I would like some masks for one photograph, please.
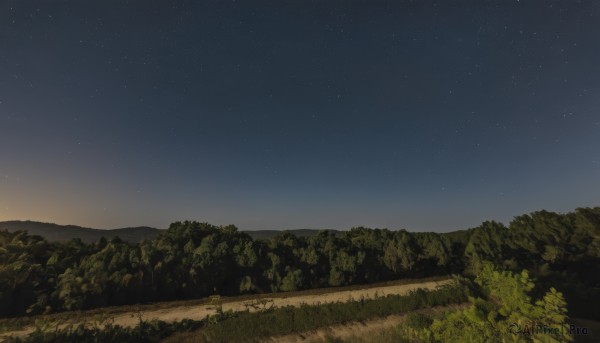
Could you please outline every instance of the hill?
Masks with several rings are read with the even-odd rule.
[[[293,230],[254,230],[242,231],[246,233],[251,236],[254,240],[269,239],[274,236],[278,234],[286,233],[290,233],[298,237],[307,237],[316,234],[322,230],[304,229],[297,229]],[[326,230],[329,231],[336,232],[336,230]]]
[[[61,225],[50,223],[46,223],[31,221],[6,221],[0,223],[0,231],[6,230],[10,232],[20,231],[18,230],[27,231],[31,235],[39,235],[52,242],[63,242],[68,241],[74,238],[80,238],[83,242],[90,243],[98,241],[102,237],[110,239],[116,236],[125,241],[134,243],[138,243],[145,239],[156,239],[161,230],[149,227],[137,227],[123,228],[108,230],[95,229],[71,225]]]
[[[97,242],[102,236],[109,240],[114,237],[118,237],[125,241],[133,243],[138,243],[145,239],[154,240],[162,230],[150,227],[134,227],[106,230],[89,228],[72,225],[61,225],[57,224],[32,221],[5,221],[0,223],[0,231],[6,230],[10,232],[20,231],[27,231],[31,235],[38,235],[52,242],[65,242],[75,238],[80,238],[83,242],[90,243]],[[304,237],[316,234],[319,230],[302,229],[297,230],[255,230],[243,231],[256,240],[267,239],[284,232],[288,232],[298,237]]]

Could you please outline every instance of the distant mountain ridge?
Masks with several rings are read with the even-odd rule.
[[[90,243],[97,242],[102,236],[109,240],[115,237],[133,243],[138,243],[145,239],[151,240],[156,238],[162,230],[150,227],[132,227],[106,230],[89,228],[72,225],[62,225],[51,223],[47,223],[32,221],[5,221],[0,223],[0,231],[6,230],[10,232],[20,231],[26,231],[31,235],[38,235],[51,242],[63,242],[68,241],[74,238],[80,238],[83,242]],[[268,239],[278,234],[288,232],[300,237],[310,236],[317,233],[320,230],[302,229],[297,230],[256,230],[242,231],[248,234],[254,239]]]
[[[11,232],[22,230],[27,231],[31,235],[38,235],[43,237],[49,241],[56,241],[61,242],[68,241],[74,238],[80,238],[83,242],[90,243],[98,241],[102,236],[107,239],[111,239],[116,236],[125,241],[136,243],[140,242],[144,239],[153,239],[157,237],[161,230],[149,227],[133,227],[108,230],[95,229],[71,225],[63,225],[30,221],[6,221],[0,223],[0,230],[7,230]]]

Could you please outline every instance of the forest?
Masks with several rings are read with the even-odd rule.
[[[564,295],[571,316],[600,319],[600,207],[577,209],[573,212],[563,214],[541,211],[515,217],[507,226],[493,221],[486,221],[477,227],[448,233],[416,232],[358,227],[339,232],[323,231],[309,237],[297,237],[287,232],[267,240],[254,240],[234,226],[218,226],[192,221],[174,222],[154,240],[145,240],[140,243],[128,243],[116,237],[110,240],[103,239],[90,244],[74,239],[66,243],[50,242],[22,231],[12,233],[0,230],[0,316],[9,317],[132,304],[198,298],[216,294],[233,295],[269,292],[279,292],[451,274],[478,275],[485,271],[489,262],[499,269],[520,273],[525,268],[536,282],[531,294],[539,299],[552,286]]]

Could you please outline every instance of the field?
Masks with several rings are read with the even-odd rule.
[[[178,322],[186,319],[201,320],[211,315],[216,315],[218,306],[225,312],[229,311],[238,312],[247,310],[252,312],[262,309],[274,307],[278,308],[287,306],[298,307],[302,305],[317,305],[363,299],[373,299],[390,295],[404,295],[418,289],[432,290],[450,283],[450,279],[424,281],[417,283],[407,283],[403,282],[365,287],[361,288],[353,287],[315,290],[290,294],[265,294],[254,297],[210,298],[192,302],[175,302],[155,305],[163,308],[155,308],[149,306],[132,309],[132,305],[121,311],[117,308],[76,313],[45,316],[37,317],[38,323],[43,320],[48,330],[61,329],[71,326],[103,320],[110,316],[112,324],[124,327],[134,327],[139,324],[140,320],[149,321],[157,320],[167,322]],[[5,337],[9,336],[20,337],[26,336],[35,330],[35,325],[30,324],[18,329],[14,328],[3,333],[0,337]],[[9,322],[7,320],[3,320],[0,324]]]
[[[325,327],[307,332],[298,333],[281,336],[272,337],[266,342],[275,343],[321,343],[329,339],[335,342],[339,341],[342,342],[357,340],[363,341],[375,337],[386,330],[392,329],[405,322],[406,315],[395,315],[364,321],[353,322]],[[414,311],[414,313],[437,313],[441,311],[450,311],[465,308],[467,304],[455,304],[447,306],[442,306],[419,310]]]

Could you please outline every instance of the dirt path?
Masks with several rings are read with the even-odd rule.
[[[322,294],[313,294],[285,296],[252,300],[235,301],[235,298],[230,301],[221,304],[223,311],[244,311],[248,309],[253,311],[259,308],[274,306],[278,307],[291,306],[298,307],[303,304],[314,305],[336,302],[345,302],[350,300],[369,299],[389,295],[403,295],[420,288],[430,290],[451,282],[451,280],[443,280],[409,284],[394,285],[334,292]],[[201,320],[216,313],[217,304],[211,305],[189,305],[139,312],[127,312],[112,316],[113,324],[128,327],[134,327],[139,323],[140,317],[145,321],[158,320],[169,322],[180,321],[184,319]],[[7,332],[1,335],[0,338],[11,335],[21,337],[34,331],[35,327],[29,326],[20,330]],[[57,328],[64,328],[70,325],[75,325],[85,322],[85,317],[76,320],[64,321],[49,326],[51,330]]]

